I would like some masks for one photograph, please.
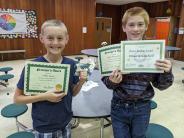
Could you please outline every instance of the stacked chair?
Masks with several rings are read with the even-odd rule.
[[[0,74],[0,85],[7,87],[8,83],[9,85],[8,80],[14,78],[14,75],[12,74],[8,74],[9,70],[10,71],[14,69],[11,67],[0,67],[0,72],[3,72],[3,74]]]
[[[8,118],[15,118],[17,128],[17,132],[8,136],[7,138],[33,138],[35,137],[33,133],[31,133],[32,130],[27,128],[27,127],[20,122],[19,123],[18,117],[23,114],[28,110],[28,106],[25,104],[13,104],[15,103],[8,105],[3,108],[2,107],[1,114],[2,116]],[[14,75],[12,74],[7,73],[12,70],[14,69],[11,67],[0,67],[0,72],[4,73],[2,74],[0,74],[0,85],[7,87],[9,83],[8,84],[8,80],[14,78]],[[24,131],[20,131],[20,127],[22,130]]]
[[[18,117],[23,114],[28,110],[28,106],[25,104],[16,104],[12,103],[14,104],[10,104],[6,106],[1,110],[1,114],[3,117],[10,118],[15,118],[17,128],[17,132],[8,136],[7,138],[34,138],[34,134],[32,132],[33,130],[28,128],[20,122],[19,123]],[[20,127],[23,130],[25,131],[20,131]]]

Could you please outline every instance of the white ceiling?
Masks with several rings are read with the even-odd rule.
[[[97,3],[109,4],[114,5],[122,5],[135,2],[142,2],[153,3],[158,2],[167,1],[169,0],[96,0]]]

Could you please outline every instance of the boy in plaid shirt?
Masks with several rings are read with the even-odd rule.
[[[119,70],[114,70],[110,76],[103,77],[102,80],[108,89],[113,89],[113,96],[111,106],[111,115],[113,131],[115,138],[146,138],[145,134],[149,123],[151,107],[150,104],[150,99],[152,99],[154,95],[154,90],[152,85],[160,90],[166,89],[173,84],[173,75],[171,71],[172,66],[170,61],[165,59],[166,60],[158,60],[155,64],[158,69],[164,70],[164,73],[133,73],[124,75],[123,76]],[[147,29],[149,22],[149,16],[147,12],[142,8],[138,7],[134,7],[127,10],[124,15],[122,19],[122,27],[127,36],[127,40],[142,40],[145,32]]]

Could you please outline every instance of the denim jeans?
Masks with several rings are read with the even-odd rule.
[[[113,99],[111,103],[111,115],[112,123],[114,138],[146,138],[145,134],[147,130],[149,123],[151,108],[151,102],[149,101],[144,101],[132,103],[128,103],[120,102],[119,100]]]

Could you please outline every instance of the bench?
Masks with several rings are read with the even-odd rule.
[[[3,50],[5,51],[0,51],[1,57],[2,62],[4,59],[3,55],[4,57],[4,54],[17,53],[23,53],[24,55],[24,60],[25,58],[25,54],[26,50]]]

